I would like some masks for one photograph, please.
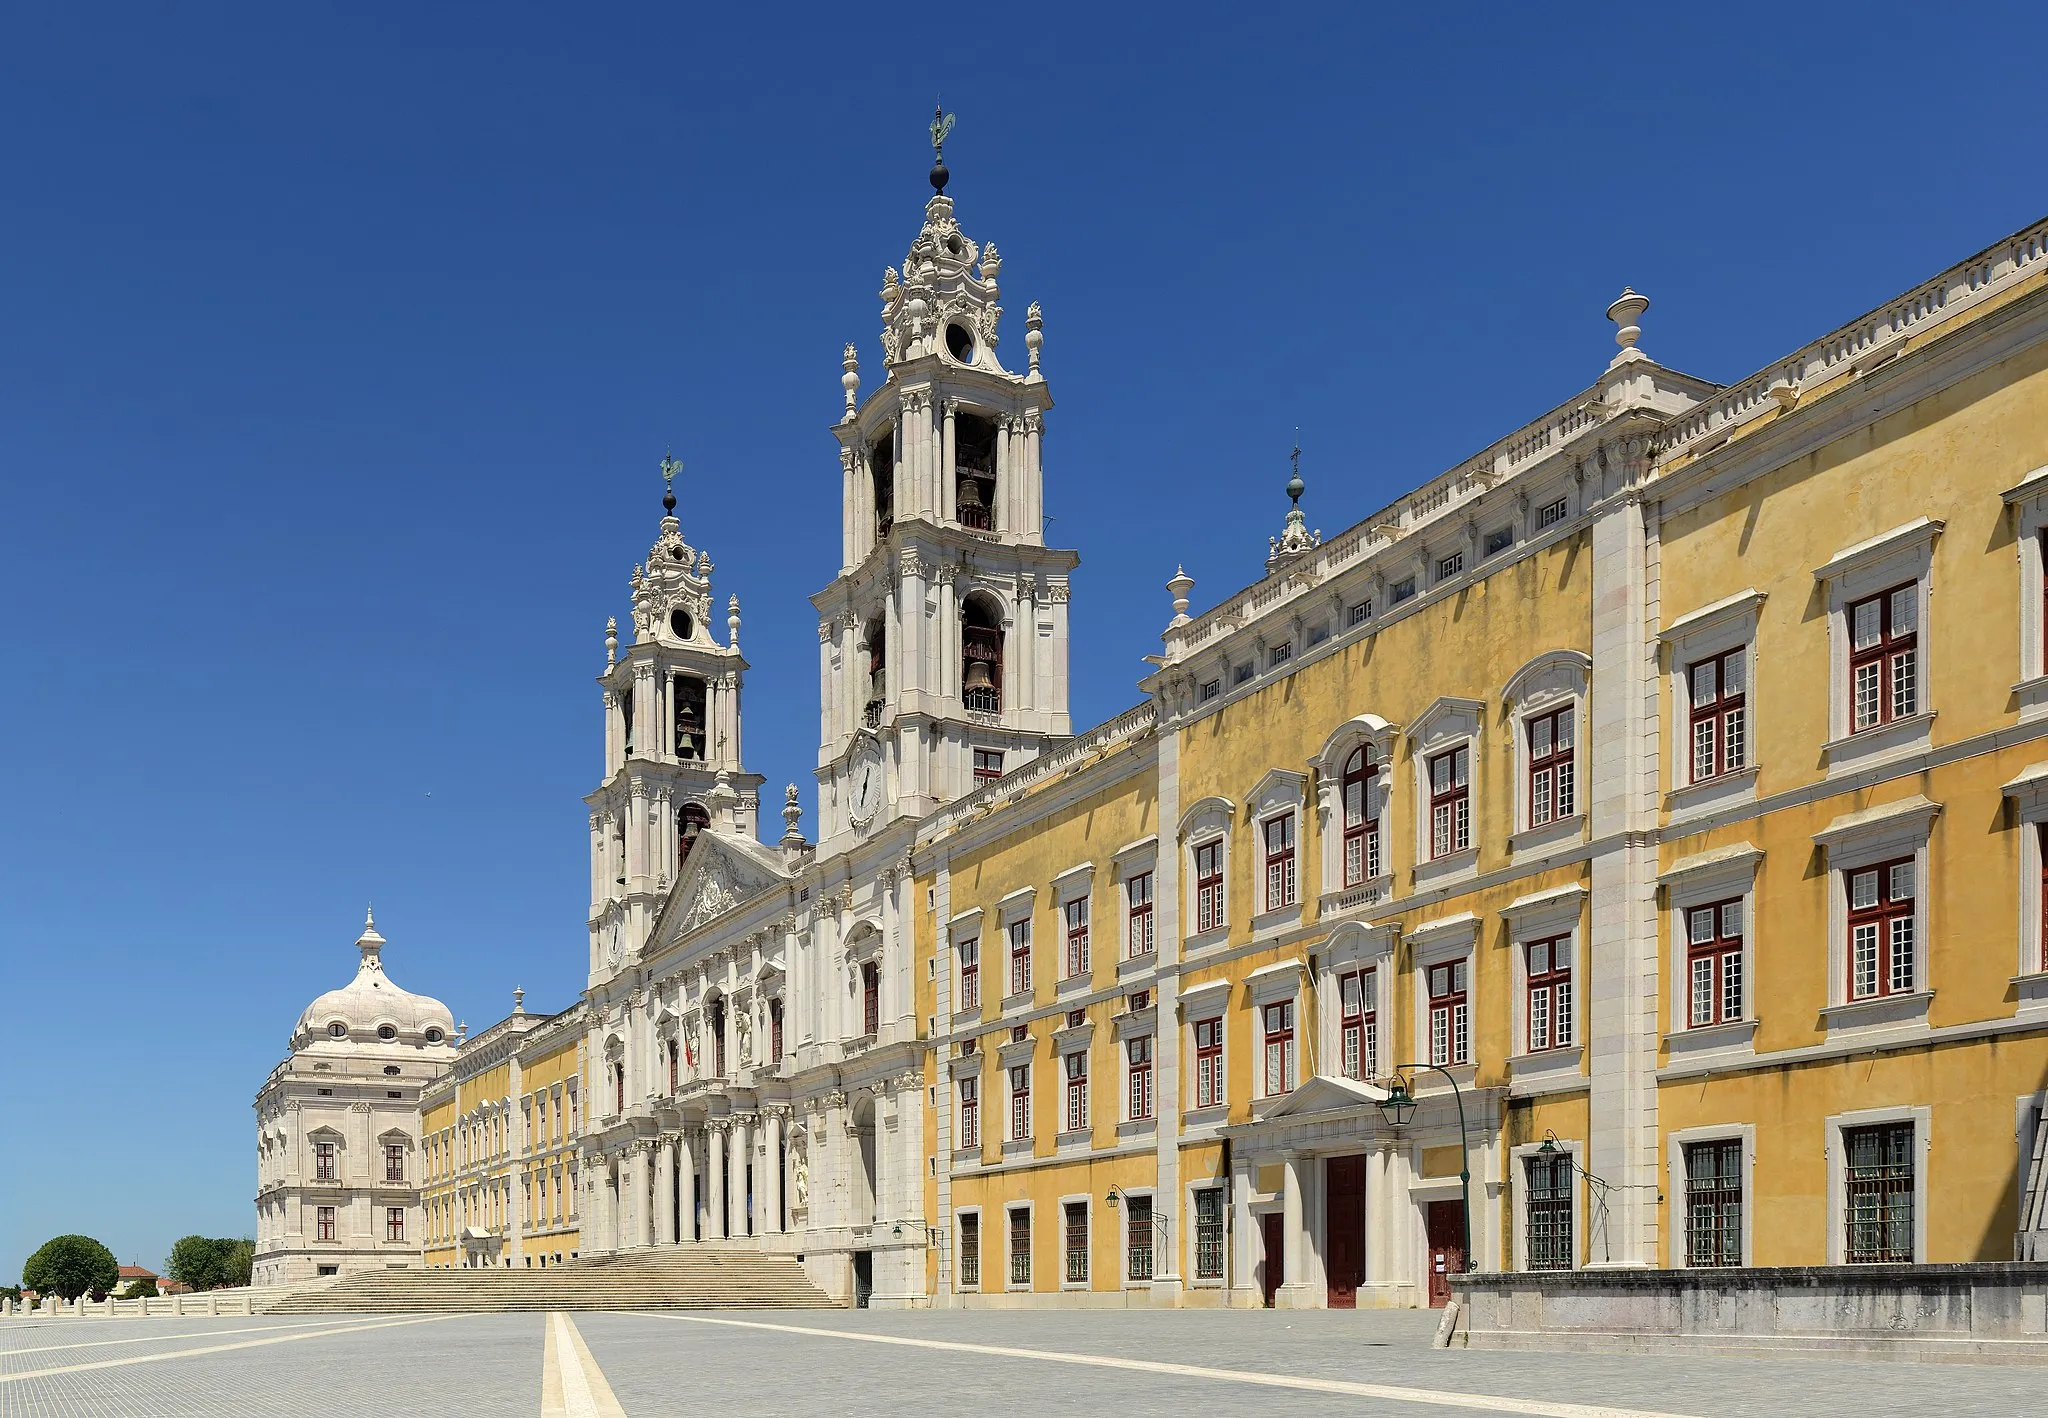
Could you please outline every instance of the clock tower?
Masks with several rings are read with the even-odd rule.
[[[862,400],[857,349],[849,343],[843,357],[844,410],[835,428],[842,474],[842,564],[838,576],[812,599],[819,616],[821,690],[820,847],[828,851],[866,836],[897,817],[919,817],[1028,761],[1071,733],[1068,703],[1068,590],[1077,554],[1044,545],[1042,458],[1045,414],[1053,405],[1040,369],[1042,318],[1035,303],[1026,315],[1026,368],[1015,372],[1000,359],[999,253],[968,238],[956,221],[941,148],[952,116],[940,115],[932,126],[936,160],[922,226],[900,270],[888,268],[882,284],[881,384]]]

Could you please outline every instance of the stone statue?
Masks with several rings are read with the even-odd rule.
[[[753,1062],[751,1050],[752,1034],[750,1012],[743,1010],[736,1010],[733,1017],[733,1025],[735,1032],[735,1052],[738,1062],[742,1065],[749,1065]]]
[[[808,1199],[809,1173],[807,1157],[807,1146],[799,1146],[794,1152],[792,1159],[792,1204],[797,1207],[806,1207]]]

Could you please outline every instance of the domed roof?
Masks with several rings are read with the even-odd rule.
[[[295,1044],[327,1039],[365,1041],[380,1039],[380,1027],[389,1026],[394,1032],[393,1042],[449,1046],[454,1025],[450,1011],[441,1001],[401,989],[384,971],[380,956],[386,940],[375,930],[373,917],[367,916],[365,930],[356,943],[360,956],[356,978],[344,987],[322,994],[303,1011],[295,1031]],[[345,1027],[341,1033],[334,1032],[337,1024]]]

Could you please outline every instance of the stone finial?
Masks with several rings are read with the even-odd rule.
[[[787,826],[781,842],[787,848],[806,844],[800,826],[803,813],[799,798],[799,788],[794,782],[786,787],[785,804],[782,811]]]
[[[857,393],[860,381],[856,346],[850,342],[844,345],[842,358],[843,370],[841,381],[844,392],[844,415],[842,422],[851,422],[857,411]]]
[[[1607,308],[1606,317],[1617,325],[1616,342],[1621,350],[1611,363],[1610,368],[1625,361],[1648,357],[1636,348],[1641,333],[1640,318],[1652,304],[1648,298],[1625,286],[1623,293]]]
[[[514,1005],[513,1014],[518,1015],[524,1015],[523,1005],[524,991],[522,987],[515,987],[514,993]]]
[[[1187,575],[1183,567],[1177,565],[1176,575],[1165,584],[1173,597],[1173,618],[1170,624],[1177,627],[1188,622],[1189,595],[1195,582],[1193,578]]]
[[[1269,555],[1266,561],[1267,574],[1271,575],[1285,565],[1320,545],[1320,531],[1309,532],[1299,501],[1306,487],[1299,475],[1300,448],[1297,434],[1297,442],[1291,454],[1292,472],[1285,489],[1290,498],[1291,505],[1281,536],[1269,539]]]
[[[729,598],[727,623],[729,634],[728,647],[736,651],[739,647],[739,632],[741,624],[740,603],[736,594],[732,594]]]
[[[615,665],[618,645],[618,629],[615,617],[608,617],[605,637],[607,670]]]
[[[466,1021],[462,1021],[457,1023],[457,1033],[456,1042],[459,1047],[466,1041],[467,1029]]]
[[[387,942],[375,929],[373,911],[366,908],[365,928],[356,943],[360,953],[359,970],[381,971],[381,948]]]
[[[1033,301],[1028,308],[1026,319],[1027,330],[1025,341],[1029,356],[1029,378],[1040,378],[1040,357],[1043,340],[1042,328],[1043,322],[1040,303]]]

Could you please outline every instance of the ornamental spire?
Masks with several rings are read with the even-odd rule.
[[[1268,576],[1320,545],[1320,531],[1309,532],[1299,502],[1306,488],[1298,472],[1301,453],[1298,428],[1295,443],[1291,456],[1291,475],[1285,489],[1291,504],[1282,533],[1278,538],[1269,538],[1269,555],[1265,562]]]

